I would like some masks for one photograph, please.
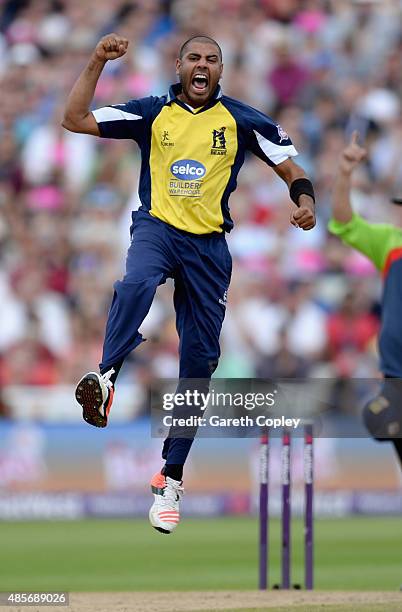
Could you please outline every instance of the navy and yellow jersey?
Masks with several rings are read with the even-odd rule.
[[[230,231],[233,227],[228,204],[229,196],[236,189],[238,173],[244,161],[246,151],[251,151],[269,165],[275,166],[298,153],[285,131],[264,114],[241,102],[223,95],[219,86],[211,100],[204,106],[198,109],[192,109],[176,97],[181,91],[181,84],[171,86],[168,96],[149,97],[106,107],[93,111],[102,137],[136,140],[141,150],[142,160],[139,189],[141,209],[177,228],[195,234]]]

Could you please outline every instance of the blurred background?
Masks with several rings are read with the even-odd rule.
[[[304,233],[288,225],[291,207],[286,186],[258,159],[248,156],[230,203],[236,229],[227,237],[235,265],[222,337],[222,356],[216,377],[279,377],[378,378],[376,336],[379,328],[381,280],[371,264],[327,233],[331,199],[331,186],[339,152],[353,129],[358,129],[369,150],[367,161],[354,176],[353,204],[368,220],[402,223],[400,211],[389,203],[389,196],[402,194],[402,125],[400,109],[402,82],[402,2],[398,0],[214,0],[156,0],[83,2],[79,0],[1,0],[0,15],[0,518],[99,515],[145,513],[148,508],[147,480],[160,465],[160,440],[149,439],[148,390],[157,379],[177,376],[178,358],[171,284],[163,285],[141,330],[148,341],[130,356],[121,373],[110,427],[101,432],[81,423],[81,412],[74,399],[74,386],[84,372],[98,368],[113,282],[122,275],[129,238],[130,212],[140,205],[136,192],[141,161],[137,146],[129,141],[108,141],[66,132],[60,125],[68,93],[100,37],[113,30],[131,40],[125,58],[107,64],[97,88],[93,108],[149,95],[163,95],[175,79],[174,64],[180,44],[191,35],[205,33],[219,40],[224,58],[223,92],[256,107],[275,118],[290,135],[300,154],[298,160],[316,185],[318,223],[314,231]],[[325,513],[400,511],[398,470],[390,447],[367,440],[326,440],[317,441],[319,508]],[[248,440],[203,440],[195,443],[187,473],[187,511],[209,514],[249,511],[253,506],[256,442]],[[301,458],[295,466],[295,481],[301,476]]]

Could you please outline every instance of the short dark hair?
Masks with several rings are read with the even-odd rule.
[[[217,41],[210,37],[206,35],[195,35],[185,41],[182,45],[179,52],[179,58],[182,59],[187,47],[192,41],[205,42],[213,44],[217,47],[219,54],[220,61],[222,62],[222,51],[220,46]]]

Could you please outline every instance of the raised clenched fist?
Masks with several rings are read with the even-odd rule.
[[[128,47],[129,41],[125,38],[118,35],[114,33],[110,33],[103,37],[98,43],[95,49],[95,55],[98,59],[103,61],[112,60],[122,57],[126,52]]]

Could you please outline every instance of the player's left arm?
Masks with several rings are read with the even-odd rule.
[[[290,220],[291,224],[304,230],[309,230],[313,228],[316,223],[314,189],[312,183],[305,174],[304,170],[290,158],[273,167],[277,175],[288,185],[290,196],[296,207],[292,212]]]
[[[288,185],[290,197],[295,205],[291,215],[290,222],[296,227],[306,230],[312,229],[316,224],[315,211],[315,201],[313,185],[306,175],[303,169],[292,160],[298,153],[286,131],[278,124],[261,112],[246,105],[241,105],[236,111],[238,123],[242,126],[246,134],[245,138],[246,148],[270,166],[276,173]]]

